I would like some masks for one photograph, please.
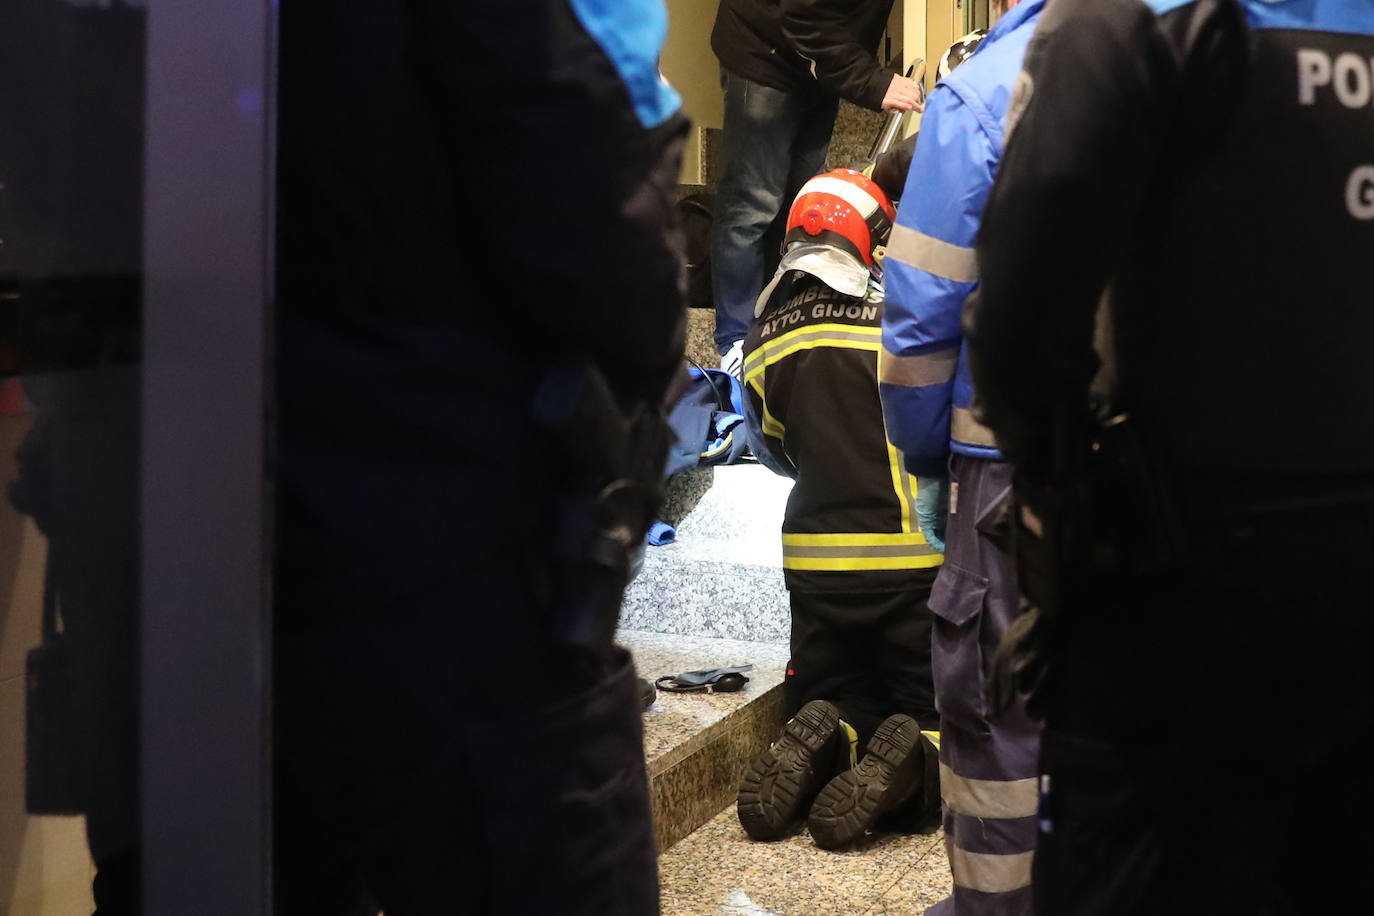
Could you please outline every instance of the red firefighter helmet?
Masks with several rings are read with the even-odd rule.
[[[756,301],[755,316],[760,315],[782,279],[789,271],[797,270],[813,275],[837,291],[850,296],[863,297],[868,294],[870,277],[876,271],[874,249],[885,243],[895,217],[895,208],[881,187],[862,173],[852,169],[837,169],[810,179],[801,189],[790,208],[779,270]]]
[[[872,267],[874,249],[885,241],[895,218],[895,209],[883,190],[861,172],[851,169],[837,169],[813,178],[804,184],[791,206],[783,248],[784,254],[793,244],[829,244],[847,252]]]

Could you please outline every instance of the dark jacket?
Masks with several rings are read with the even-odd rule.
[[[654,65],[662,37],[653,33],[653,3],[618,3],[584,25],[570,4],[516,0],[491,4],[362,0],[345,16],[323,16],[314,0],[283,10],[279,158],[279,288],[282,312],[355,339],[385,327],[374,339],[393,338],[391,357],[406,359],[395,339],[404,333],[439,351],[456,341],[493,339],[537,362],[577,352],[592,357],[624,396],[657,398],[680,367],[685,321],[676,183],[686,123]],[[306,44],[319,47],[314,55],[293,53]]]
[[[875,53],[892,6],[892,0],[722,0],[712,33],[711,46],[726,71],[776,89],[832,94],[873,110],[879,110],[893,74],[879,65]]]
[[[279,492],[278,617],[338,621],[350,613],[368,618],[379,606],[421,616],[435,595],[480,593],[473,580],[538,582],[546,544],[530,534],[568,487],[573,462],[534,421],[535,398],[552,365],[567,357],[588,359],[603,371],[621,401],[659,401],[681,364],[685,319],[681,242],[675,194],[686,122],[657,73],[656,2],[617,3],[579,20],[589,4],[520,0],[497,3],[359,0],[342,9],[322,0],[302,0],[282,7],[278,165],[278,438]],[[509,611],[501,623],[533,627],[532,616]],[[492,635],[497,645],[526,637]]]
[[[797,591],[885,591],[927,582],[943,558],[927,544],[913,516],[917,486],[886,437],[877,385],[877,362],[881,341],[882,302],[844,296],[810,275],[794,270],[781,281],[744,342],[745,413],[755,454],[765,466],[796,481],[788,500],[782,527],[784,576],[788,588]]]
[[[1374,124],[1367,91],[1368,62],[1374,55],[1374,4],[1276,4],[1254,0],[1059,0],[1049,5],[1026,54],[1025,71],[1008,112],[1006,151],[977,236],[981,285],[964,310],[964,324],[981,414],[1008,458],[1034,477],[1052,473],[1052,427],[1084,405],[1097,364],[1093,348],[1094,316],[1105,291],[1114,327],[1118,406],[1133,415],[1149,449],[1179,471],[1374,475],[1374,193]]]

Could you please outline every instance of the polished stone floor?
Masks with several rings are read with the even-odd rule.
[[[792,837],[773,843],[757,843],[745,836],[732,806],[659,857],[662,916],[917,916],[950,893],[951,885],[942,832],[917,835],[877,835],[861,846],[844,852],[827,852],[816,847],[803,827]]]

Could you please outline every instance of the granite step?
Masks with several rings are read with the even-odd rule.
[[[787,660],[786,644],[676,635],[621,629],[616,640],[631,651],[640,675],[654,682],[658,677],[709,668],[754,664],[749,681],[740,692],[679,694],[661,691],[643,716],[645,747],[658,850],[662,853],[733,803],[744,768],[774,740],[782,725],[782,682]]]
[[[752,641],[786,641],[790,616],[781,567],[780,527],[791,482],[754,463],[715,467],[709,486],[678,524],[675,542],[647,549],[643,571],[628,588],[622,608],[621,626],[636,630]]]

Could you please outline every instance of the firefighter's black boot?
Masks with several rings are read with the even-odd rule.
[[[782,736],[748,767],[737,796],[737,811],[740,822],[750,837],[756,840],[773,840],[785,835],[791,825],[802,819],[818,793],[834,773],[841,756],[840,751],[847,749],[846,730],[834,705],[824,700],[807,702],[786,725]]]
[[[842,848],[862,838],[880,816],[920,796],[927,777],[927,770],[937,752],[913,718],[901,714],[891,716],[880,724],[867,744],[866,752],[855,767],[840,773],[825,786],[812,806],[808,818],[808,826],[817,845],[825,849]]]

